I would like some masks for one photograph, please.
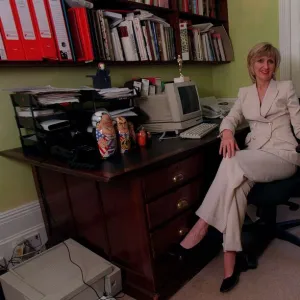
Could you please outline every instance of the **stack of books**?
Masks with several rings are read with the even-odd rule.
[[[175,59],[175,53],[174,32],[169,23],[149,12],[141,10],[136,10],[133,12],[122,14],[111,11],[99,10],[88,10],[88,16],[92,39],[92,45],[96,61],[97,60],[122,61],[169,61]]]
[[[169,8],[169,0],[130,0],[131,2],[142,3],[149,5],[158,6],[158,7]]]
[[[179,11],[191,13],[210,17],[215,18],[217,17],[219,9],[219,1],[222,1],[220,0],[178,0],[178,3],[177,3]]]
[[[222,26],[214,26],[210,23],[198,24],[191,25],[188,21],[180,20],[180,33],[182,53],[182,59],[185,60],[203,61],[216,62],[224,62],[233,60],[233,48],[229,37],[224,27]]]

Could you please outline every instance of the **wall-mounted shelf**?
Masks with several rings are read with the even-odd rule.
[[[72,67],[84,67],[89,66],[93,67],[100,63],[95,61],[86,63],[82,62],[63,62],[33,61],[23,61],[19,62],[15,61],[2,61],[0,64],[0,68],[11,67],[61,67],[65,68]],[[177,64],[177,61],[142,61],[144,62],[138,61],[100,61],[109,66],[129,66],[127,65],[138,66],[160,65],[164,66]],[[231,61],[214,62],[216,61],[184,61],[183,64],[186,65],[216,65],[227,64]]]
[[[223,26],[229,37],[228,11],[227,6],[227,0],[210,0],[204,3],[214,3],[213,6],[215,9],[212,15],[199,15],[194,13],[191,9],[182,11],[182,5],[179,5],[179,1],[191,1],[192,3],[197,0],[169,0],[169,8],[155,6],[128,0],[94,0],[94,10],[105,10],[112,11],[124,14],[133,11],[137,9],[149,11],[161,18],[171,25],[173,32],[169,33],[164,29],[161,33],[166,35],[164,43],[167,43],[167,47],[171,48],[168,55],[169,60],[161,59],[163,53],[161,44],[163,40],[157,40],[158,46],[152,45],[153,49],[159,46],[159,60],[141,61],[121,61],[101,60],[99,55],[91,62],[65,61],[0,61],[0,67],[69,67],[94,66],[99,62],[104,62],[108,65],[115,66],[134,66],[138,65],[142,66],[155,65],[168,65],[177,64],[176,58],[178,54],[182,54],[182,49],[181,40],[182,42],[181,30],[178,25],[186,20],[187,23],[189,43],[193,43],[192,25],[196,24],[211,23],[216,26]],[[190,61],[184,61],[183,64],[212,65],[229,63],[231,61],[220,61],[217,57],[216,50],[213,56],[214,61],[211,61],[211,56],[209,60],[200,60],[194,57],[198,56],[190,50],[190,57],[194,58]],[[101,34],[96,33],[98,40],[94,44],[93,51],[100,51],[100,45],[99,38]],[[90,27],[94,34],[94,42],[95,40],[95,32],[101,29],[102,23],[100,23],[98,28],[95,24],[95,28]],[[211,41],[211,35],[209,43],[213,46],[214,41]],[[138,42],[136,38],[137,50],[138,48]],[[189,45],[190,49],[195,46]],[[89,20],[90,25],[94,23]],[[103,46],[103,41],[102,50],[105,53]],[[157,48],[153,51],[158,51]],[[160,29],[156,28],[154,31]],[[200,41],[202,36],[201,32]]]

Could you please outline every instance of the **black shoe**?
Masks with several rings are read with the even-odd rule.
[[[225,293],[225,292],[229,292],[231,290],[238,284],[239,280],[240,272],[241,272],[238,260],[237,258],[236,261],[235,266],[233,274],[229,277],[224,279],[222,283],[220,288],[220,292]]]
[[[187,261],[189,257],[193,254],[194,250],[195,250],[194,247],[190,249],[187,249],[183,247],[179,244],[176,244],[172,246],[168,252],[168,254],[176,259],[176,260],[181,261]]]

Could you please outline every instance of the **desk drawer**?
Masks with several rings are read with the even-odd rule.
[[[151,203],[147,204],[147,211],[149,227],[151,229],[185,210],[198,201],[203,193],[203,186],[204,182],[203,178],[198,178],[192,182],[166,195]]]
[[[188,232],[192,226],[195,219],[195,213],[190,210],[185,213],[172,221],[162,228],[152,233],[151,237],[153,256],[155,258],[162,254],[165,254],[167,250],[172,246],[170,245],[179,243]]]
[[[149,173],[144,178],[144,185],[146,197],[148,199],[152,198],[168,190],[173,187],[175,187],[196,176],[202,173],[203,169],[203,154],[198,154],[190,157],[186,159],[173,164],[164,168],[159,169]]]

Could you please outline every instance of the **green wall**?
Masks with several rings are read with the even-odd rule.
[[[228,0],[229,18],[229,32],[233,44],[235,59],[231,64],[214,67],[212,71],[213,75],[213,88],[216,96],[223,97],[236,97],[238,92],[239,87],[252,84],[248,75],[246,63],[247,54],[251,47],[257,43],[265,41],[270,42],[278,48],[279,40],[278,4],[278,0],[256,0],[252,1],[248,0]]]
[[[0,67],[0,89],[22,86],[47,85],[51,85],[61,87],[78,87],[82,85],[90,85],[92,81],[84,76],[95,73],[95,67],[90,67],[85,66],[68,68],[64,67],[58,68],[51,67],[45,68],[40,67],[32,68],[11,68]],[[7,210],[37,199],[33,180],[30,167],[24,164],[0,157],[0,212]],[[170,66],[154,66],[149,67],[112,67],[111,72],[112,82],[114,86],[121,86],[126,81],[131,79],[132,77],[159,76],[164,80],[171,80],[178,75],[178,69],[176,65]],[[13,110],[8,93],[0,91],[0,151],[20,146]],[[210,67],[206,66],[184,66],[184,74],[188,74],[192,79],[196,81],[199,89],[199,93],[204,96],[210,95],[212,88],[212,71]]]
[[[213,94],[222,97],[236,97],[239,87],[250,84],[246,66],[246,57],[249,49],[256,43],[262,41],[270,41],[277,47],[279,38],[278,25],[278,0],[253,1],[247,0],[228,0],[229,14],[229,28],[235,54],[235,61],[227,65],[208,67],[210,66],[193,65],[184,66],[183,73],[197,82],[200,95],[205,96]],[[91,83],[89,79],[85,78],[85,74],[93,74],[95,70],[91,67],[54,68],[50,67],[46,68],[6,68],[0,67],[0,89],[18,86],[39,85],[45,85],[49,84],[60,87],[77,87],[81,85],[87,85]],[[0,212],[7,210],[37,199],[30,168],[23,164],[6,159],[0,157]],[[159,76],[164,80],[169,80],[178,76],[178,67],[174,66],[153,66],[146,67],[111,67],[111,75],[114,86],[119,86],[133,77]],[[16,147],[20,145],[12,107],[7,93],[0,91],[0,150]]]

